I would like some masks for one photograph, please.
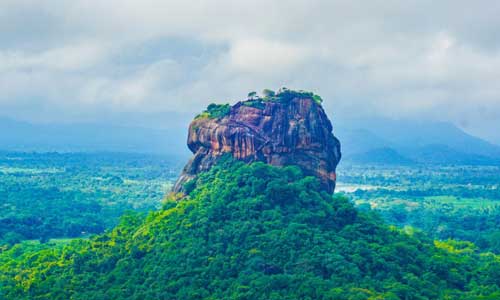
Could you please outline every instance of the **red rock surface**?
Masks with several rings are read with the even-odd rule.
[[[332,126],[321,105],[309,98],[294,98],[286,103],[276,102],[263,102],[260,108],[247,106],[242,101],[232,106],[229,114],[221,118],[197,118],[189,125],[188,147],[195,154],[185,167],[173,190],[175,192],[182,192],[184,183],[196,177],[198,173],[205,171],[215,164],[220,156],[229,153],[236,159],[248,162],[261,161],[275,166],[298,165],[306,174],[318,177],[327,192],[333,193],[335,186],[336,175],[335,170],[341,156],[339,140],[332,135]]]

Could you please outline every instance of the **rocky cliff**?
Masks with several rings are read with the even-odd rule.
[[[341,157],[339,140],[332,133],[332,126],[321,105],[321,98],[311,93],[284,90],[279,93],[265,98],[255,98],[237,103],[233,106],[225,105],[210,105],[206,111],[193,120],[189,127],[188,147],[195,154],[185,167],[173,190],[175,192],[183,192],[187,182],[195,178],[198,173],[208,170],[223,154],[230,154],[236,159],[248,162],[261,161],[275,166],[298,165],[306,174],[318,177],[325,190],[330,193],[334,192],[336,177],[336,167]]]

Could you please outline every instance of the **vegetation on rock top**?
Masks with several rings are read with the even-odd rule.
[[[205,110],[200,114],[195,117],[195,119],[206,118],[211,118],[215,119],[224,117],[230,113],[231,108],[230,104],[218,104],[212,103],[210,104],[209,104],[206,110]]]
[[[294,99],[313,99],[317,104],[321,104],[323,101],[321,97],[317,95],[312,92],[301,90],[293,90],[283,87],[275,93],[275,92],[269,89],[264,89],[262,92],[262,97],[255,92],[250,92],[248,95],[248,101],[259,102],[274,102],[287,103]]]
[[[297,91],[288,89],[283,87],[276,93],[269,89],[264,89],[262,93],[262,97],[255,92],[249,92],[247,96],[247,100],[242,102],[243,105],[263,109],[265,106],[264,102],[272,102],[287,103],[294,99],[313,99],[316,103],[321,105],[323,101],[321,97],[311,92],[300,90]],[[229,114],[231,109],[231,104],[220,104],[212,103],[208,105],[207,109],[195,117],[195,119],[206,118],[216,119],[221,118]]]

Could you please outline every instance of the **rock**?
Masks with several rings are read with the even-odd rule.
[[[321,105],[308,94],[297,93],[298,96],[287,99],[280,99],[278,94],[274,101],[250,100],[239,102],[232,107],[224,106],[219,110],[213,105],[208,107],[218,113],[215,117],[206,112],[193,120],[189,127],[188,147],[195,154],[185,167],[180,177],[174,186],[173,192],[184,192],[184,184],[194,178],[201,172],[207,171],[223,155],[229,153],[236,159],[246,162],[260,161],[277,166],[296,165],[300,167],[305,174],[315,176],[319,179],[326,192],[333,193],[336,179],[336,167],[341,157],[339,140],[332,133],[332,126]]]

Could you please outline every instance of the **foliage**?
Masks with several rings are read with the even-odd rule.
[[[96,233],[101,233],[107,228],[111,228],[116,225],[119,218],[125,210],[148,211],[159,207],[164,194],[168,191],[179,169],[172,160],[162,156],[112,153],[108,154],[42,153],[2,153],[0,157],[0,198],[2,202],[0,208],[0,247],[7,244],[12,245],[26,239],[35,239],[46,241],[51,238],[74,237]]]
[[[252,91],[250,92],[249,92],[247,96],[249,100],[250,99],[255,99],[257,96],[257,92],[253,91]]]
[[[273,97],[275,96],[275,92],[272,90],[268,89],[264,89],[262,92],[262,93],[264,97],[264,98],[268,98]]]
[[[278,168],[260,163],[247,165],[227,160],[199,176],[192,191],[184,199],[167,199],[163,209],[152,213],[146,218],[133,214],[127,214],[113,231],[85,240],[76,240],[66,246],[35,250],[23,244],[0,253],[0,297],[7,299],[480,299],[493,299],[500,294],[500,258],[492,254],[478,254],[471,244],[462,244],[451,241],[435,243],[418,232],[406,233],[394,227],[388,228],[372,213],[357,212],[349,201],[342,197],[333,197],[322,191],[316,179],[304,176],[297,167]]]
[[[312,99],[319,104],[321,104],[323,100],[322,99],[319,95],[316,95],[312,92],[300,90],[297,91],[288,89],[284,87],[277,92],[276,97],[282,102],[287,102],[292,100],[296,98],[310,98]]]
[[[247,100],[242,102],[243,105],[260,109],[265,108],[264,102],[277,102],[286,103],[297,98],[304,98],[313,99],[316,103],[321,105],[323,100],[320,96],[313,93],[301,90],[296,91],[285,88],[281,88],[276,94],[274,91],[267,89],[263,89],[263,97],[261,97],[254,91],[249,92],[247,96]],[[211,103],[204,111],[196,116],[195,119],[211,118],[213,119],[222,118],[230,114],[231,108],[230,104],[219,104]]]
[[[216,119],[217,118],[221,118],[229,114],[231,109],[231,108],[230,104],[218,104],[212,103],[208,105],[207,109],[197,116],[196,115],[196,119],[203,118],[212,118]]]
[[[320,104],[324,101],[323,100],[319,95],[313,94],[312,99],[313,97],[313,99],[316,103]]]
[[[296,90],[291,90],[283,86],[276,94],[274,91],[266,89],[263,92],[263,96],[262,101],[277,102],[282,102],[286,103],[296,98],[306,98],[313,99],[316,103],[321,104],[323,101],[321,97],[311,92],[301,90],[295,91]]]
[[[371,208],[379,213],[386,221],[399,227],[410,226],[417,228],[440,240],[453,239],[463,240],[472,242],[483,251],[490,251],[500,254],[500,190],[497,186],[500,181],[500,168],[489,166],[410,166],[412,167],[381,165],[375,166],[359,165],[343,166],[339,173],[343,182],[339,184],[340,190],[345,186],[352,186],[355,190],[348,194],[358,206],[367,209]]]
[[[269,89],[264,89],[262,93],[263,97],[259,97],[256,92],[250,92],[248,95],[248,100],[242,102],[243,105],[257,108],[262,109],[265,107],[264,102],[277,102],[286,103],[294,99],[299,98],[304,98],[313,99],[316,103],[321,105],[323,100],[320,96],[313,93],[301,90],[297,91],[285,88],[281,88],[277,93]],[[209,116],[206,113],[204,116],[205,117]]]

